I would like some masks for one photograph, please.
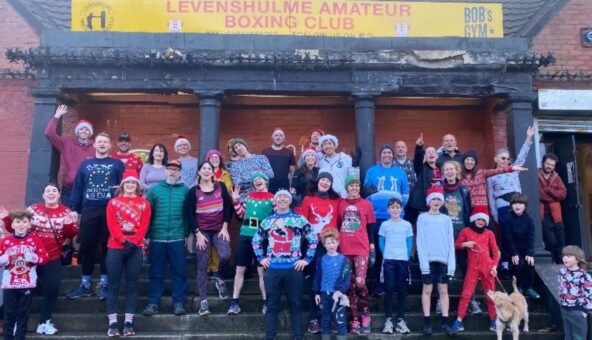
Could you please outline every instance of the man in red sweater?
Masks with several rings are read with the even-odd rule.
[[[130,152],[132,144],[131,141],[131,136],[127,132],[123,132],[118,136],[117,145],[118,151],[111,154],[111,157],[117,159],[121,160],[124,164],[126,169],[131,169],[135,170],[138,174],[140,173],[143,165],[142,159],[138,156]]]
[[[63,176],[63,185],[61,195],[62,202],[69,206],[71,191],[76,173],[82,161],[94,157],[95,153],[92,140],[90,139],[93,134],[93,128],[91,122],[84,120],[80,120],[76,125],[74,130],[76,138],[70,138],[58,135],[56,130],[60,118],[68,112],[68,107],[65,105],[59,105],[53,117],[50,121],[47,126],[44,133],[46,137],[50,142],[62,155],[64,166],[62,170]]]
[[[537,172],[539,186],[540,202],[540,212],[542,223],[544,248],[552,253],[553,261],[558,264],[562,264],[562,250],[565,245],[565,239],[564,226],[562,222],[562,215],[560,202],[566,198],[566,188],[560,177],[555,171],[555,167],[558,160],[557,156],[553,153],[549,153],[544,155],[541,168]]]

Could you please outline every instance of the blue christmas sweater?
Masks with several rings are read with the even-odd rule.
[[[364,186],[376,188],[376,192],[366,198],[372,203],[376,219],[385,220],[390,218],[390,214],[388,210],[387,204],[390,199],[396,197],[400,198],[404,206],[406,205],[409,197],[409,190],[408,177],[402,169],[394,165],[389,168],[385,168],[381,164],[377,164],[368,169],[365,178]]]
[[[115,189],[120,183],[125,167],[122,161],[109,157],[104,158],[94,158],[83,161],[78,170],[74,182],[70,200],[70,207],[76,212],[81,213],[83,208],[92,207],[106,207],[109,200],[115,196]]]
[[[297,261],[303,258],[302,249],[302,242],[306,239],[308,244],[308,248],[304,258],[309,264],[312,260],[317,246],[317,237],[306,218],[293,212],[289,212],[283,214],[275,213],[263,220],[252,240],[252,245],[258,261],[260,262],[266,257],[271,260],[269,268],[281,269],[292,268]],[[265,253],[262,244],[267,239],[267,250]]]

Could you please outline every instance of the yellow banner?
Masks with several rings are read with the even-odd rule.
[[[170,32],[224,34],[243,34],[352,37],[443,37],[498,38],[503,37],[502,3],[459,3],[337,0],[72,0],[72,19],[71,26],[73,31],[106,31],[163,33]]]

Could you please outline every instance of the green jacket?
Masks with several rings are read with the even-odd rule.
[[[167,184],[165,180],[163,180],[148,190],[146,197],[150,203],[152,208],[151,222],[148,231],[148,238],[155,241],[176,240],[186,239],[188,232],[184,215],[185,203],[186,197],[188,190],[182,182],[172,185]]]

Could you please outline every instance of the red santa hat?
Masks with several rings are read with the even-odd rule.
[[[478,219],[483,219],[486,223],[486,225],[489,224],[489,219],[488,208],[485,206],[476,206],[472,209],[470,217],[470,222],[474,222]]]
[[[430,201],[434,199],[439,199],[443,204],[444,200],[443,189],[440,187],[436,187],[428,189],[427,194],[426,200],[426,204],[429,205]]]
[[[185,143],[189,145],[189,148],[191,148],[191,144],[187,138],[187,137],[183,135],[179,135],[177,139],[174,144],[174,148],[175,150],[177,149],[179,145],[184,144],[186,144]]]
[[[272,133],[272,137],[276,135],[277,134],[282,134],[280,135],[285,136],[285,134],[282,128],[278,127],[274,128],[274,129]]]
[[[93,134],[93,126],[91,122],[86,120],[79,120],[75,127],[75,135],[78,136],[79,131],[83,128],[85,128],[89,130],[91,137]]]
[[[122,186],[125,182],[130,181],[134,181],[138,183],[139,185],[139,179],[137,171],[133,169],[126,169],[123,174],[121,184]]]

